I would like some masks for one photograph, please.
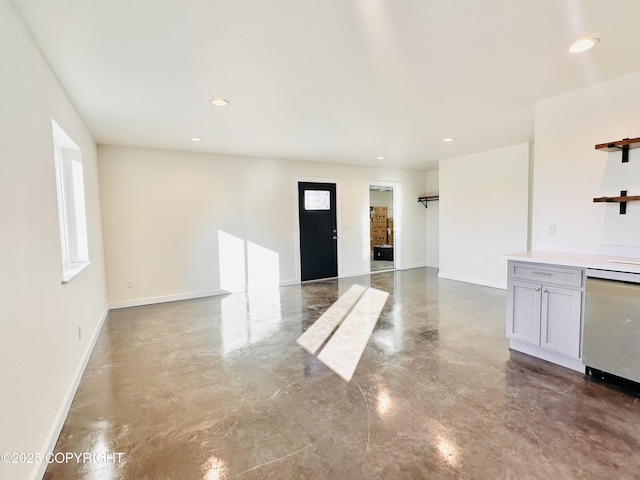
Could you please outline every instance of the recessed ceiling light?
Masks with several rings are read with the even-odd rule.
[[[600,42],[599,38],[584,38],[578,40],[571,45],[568,49],[568,53],[578,53],[583,52],[592,48]]]
[[[192,137],[189,139],[193,142],[201,142],[203,139],[199,137]]]
[[[229,101],[223,98],[219,97],[215,97],[210,100],[211,104],[215,106],[222,107],[229,105]]]
[[[383,156],[379,156],[375,158],[378,160],[383,160],[386,158]]]
[[[448,138],[443,138],[442,141],[444,142],[448,142],[446,143],[454,141],[454,138],[452,137],[446,137]]]

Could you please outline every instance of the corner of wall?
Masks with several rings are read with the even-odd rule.
[[[535,146],[534,142],[530,142],[529,145],[528,174],[528,207],[527,230],[527,251],[532,250],[532,235],[533,213],[533,183],[535,151]]]

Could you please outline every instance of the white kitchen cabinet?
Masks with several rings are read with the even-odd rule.
[[[509,283],[508,292],[508,306],[507,337],[517,339],[524,342],[539,346],[540,342],[541,302],[541,286],[537,284],[515,280]]]
[[[580,268],[564,267],[509,261],[508,287],[507,336],[510,340],[510,348],[583,372],[581,359],[582,310],[584,291],[584,270]]]
[[[541,291],[542,301],[540,346],[547,349],[578,359],[580,355],[581,322],[582,314],[582,290],[547,285],[543,285]]]

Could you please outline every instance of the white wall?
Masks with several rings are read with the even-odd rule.
[[[640,137],[640,71],[613,80],[540,102],[536,106],[536,139],[533,186],[533,201],[532,244],[534,250],[543,250],[640,257],[640,202],[628,202],[626,215],[620,215],[617,204],[593,203],[593,197],[618,196],[621,190],[628,190],[629,195],[640,195],[640,150],[631,150],[629,163],[621,164],[621,153],[609,153],[595,150],[594,145],[627,138]],[[555,225],[555,235],[548,233],[549,227]]]
[[[426,258],[427,266],[438,268],[439,264],[439,201],[430,201],[427,206],[426,221]],[[439,192],[439,171],[435,170],[426,172],[426,195],[437,195]]]
[[[279,268],[278,284],[294,283],[300,280],[298,236],[297,185],[298,180],[336,181],[338,186],[339,258],[339,275],[346,276],[367,273],[369,268],[369,183],[373,181],[399,182],[399,212],[394,212],[401,225],[402,268],[425,266],[425,212],[416,199],[424,191],[424,176],[408,170],[381,169],[217,155],[211,155],[108,146],[99,146],[99,163],[109,300],[114,307],[218,293],[227,290],[221,283],[220,247],[219,230],[238,238],[240,251],[252,242],[277,255]],[[127,281],[132,281],[133,288],[127,288]]]
[[[440,277],[502,288],[506,288],[507,268],[503,255],[527,250],[529,175],[529,143],[508,147],[446,160],[439,162],[440,214]]]
[[[0,111],[0,161],[3,167],[0,180],[0,452],[38,452],[44,455],[56,439],[92,345],[94,335],[106,313],[106,300],[95,143],[52,73],[8,0],[0,0],[0,48],[2,107]],[[84,167],[89,246],[92,264],[68,285],[61,285],[62,271],[52,139],[52,116],[81,148]],[[38,464],[0,464],[0,478],[35,478],[40,475]],[[82,339],[78,340],[78,326],[83,330]]]

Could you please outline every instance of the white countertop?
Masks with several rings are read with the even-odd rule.
[[[528,252],[505,255],[504,259],[511,260],[554,265],[558,265],[614,271],[632,273],[640,273],[640,258],[595,255],[537,251]]]

